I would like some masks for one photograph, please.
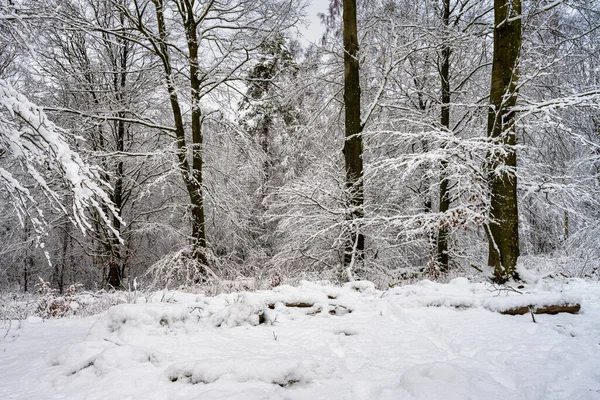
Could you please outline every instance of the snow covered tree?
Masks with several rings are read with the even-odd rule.
[[[521,0],[494,0],[494,46],[491,81],[490,106],[488,121],[488,137],[500,146],[489,154],[491,208],[490,213],[491,220],[488,228],[489,252],[488,265],[494,267],[494,279],[501,283],[513,278],[518,278],[516,267],[519,254],[519,222],[517,200],[517,177],[516,173],[517,163],[517,137],[514,125],[516,116],[514,108],[517,103],[519,70],[519,58],[522,40],[521,15]]]
[[[23,174],[42,191],[45,199],[56,209],[73,217],[73,222],[84,232],[92,228],[87,210],[91,208],[96,211],[113,234],[119,237],[118,232],[109,219],[113,215],[118,218],[118,213],[105,189],[107,184],[103,181],[99,170],[86,164],[76,152],[71,149],[65,138],[67,133],[52,123],[41,108],[27,99],[4,80],[0,80],[0,154],[2,159]],[[13,200],[13,206],[24,225],[24,218],[28,218],[32,223],[35,234],[40,238],[44,235],[47,222],[38,201],[33,196],[28,183],[22,182],[15,178],[15,174],[5,167],[0,167],[0,181]],[[71,207],[65,204],[58,188],[62,186],[67,187],[72,197]],[[50,170],[51,181],[46,177]],[[107,213],[103,207],[107,206]],[[56,179],[61,183],[57,185]]]
[[[100,210],[76,214],[88,235],[77,232],[64,213],[78,199],[66,167],[44,160],[30,163],[47,184],[38,188],[26,162],[37,158],[13,153],[15,137],[5,135],[0,167],[10,175],[13,189],[0,195],[25,207],[0,219],[0,241],[7,242],[0,253],[24,260],[17,269],[1,259],[3,282],[43,272],[59,287],[78,279],[89,285],[102,279],[117,287],[128,276],[143,274],[155,261],[153,284],[191,284],[213,279],[253,276],[277,283],[280,277],[311,276],[336,280],[369,279],[383,285],[424,276],[442,280],[457,274],[479,273],[500,282],[516,278],[520,268],[549,261],[567,275],[598,276],[599,142],[598,5],[591,0],[557,1],[428,0],[418,3],[406,0],[331,0],[323,42],[302,51],[292,38],[304,4],[287,0],[254,1],[170,0],[45,0],[34,2],[25,1],[2,3],[0,78],[3,82],[2,121],[29,152],[37,149],[49,159],[60,151],[22,143],[25,138],[41,139],[39,131],[56,131],[84,165],[98,164],[87,174],[104,182],[98,186],[108,197],[92,194],[86,201],[96,201]],[[52,232],[45,244],[55,269],[42,271],[32,236],[35,230]],[[28,218],[22,229],[16,220],[26,214],[45,217],[49,225]],[[124,242],[118,242],[103,218],[107,218]],[[39,202],[48,190],[56,197],[54,202]],[[130,222],[123,227],[108,205],[112,202],[117,215]],[[15,181],[29,192],[16,190]],[[27,49],[22,44],[35,35]]]
[[[450,59],[451,53],[450,42],[450,35],[448,31],[450,27],[450,17],[451,13],[450,0],[442,0],[442,24],[444,29],[442,33],[443,37],[443,43],[441,51],[440,64],[439,69],[440,73],[441,93],[441,109],[440,122],[443,128],[450,129],[450,108],[451,96],[450,73]],[[448,242],[448,227],[444,226],[440,226],[437,233],[437,260],[440,270],[447,271],[449,267]],[[449,210],[450,204],[449,182],[446,176],[447,161],[442,161],[441,166],[441,174],[439,194],[439,213],[445,213]]]
[[[84,254],[75,262],[71,262],[70,268],[89,271],[94,281],[117,288],[122,286],[123,279],[141,265],[144,269],[158,257],[143,250],[142,242],[152,241],[154,203],[163,201],[160,193],[153,196],[146,195],[149,186],[155,182],[159,171],[170,169],[171,163],[168,153],[163,155],[154,148],[157,144],[168,144],[169,129],[152,120],[162,112],[152,94],[156,68],[142,47],[122,37],[114,38],[105,31],[113,29],[125,29],[128,23],[111,0],[70,2],[48,0],[36,2],[38,14],[30,14],[31,35],[38,35],[39,39],[30,46],[36,55],[28,70],[36,70],[29,79],[38,83],[38,95],[55,121],[84,138],[84,142],[78,143],[78,150],[89,162],[101,165],[103,179],[111,184],[109,194],[121,217],[131,222],[123,227],[116,218],[113,222],[124,242],[117,242],[95,215],[88,238],[72,238],[69,224],[59,223],[56,228],[68,244],[57,244],[54,252],[57,259],[72,259],[61,255],[78,251]],[[56,263],[54,276],[64,276],[64,268]],[[169,224],[163,224],[161,231],[162,236]],[[134,240],[139,243],[136,247],[130,243]],[[146,197],[145,202],[141,203],[139,197]],[[163,216],[162,223],[170,220]],[[52,16],[45,19],[41,15]]]
[[[356,0],[343,0],[343,7],[344,78],[345,133],[345,140],[343,150],[346,174],[346,186],[349,196],[347,219],[351,222],[349,239],[345,246],[344,263],[348,271],[348,278],[352,277],[351,271],[356,260],[362,260],[364,256],[365,244],[365,238],[360,226],[359,220],[364,216],[363,206],[364,200],[363,167],[363,142],[362,138],[363,122],[361,118],[361,94],[359,72],[359,48],[357,24],[357,13]]]
[[[89,209],[95,210],[109,229],[118,239],[119,235],[110,219],[114,216],[121,222],[116,208],[106,192],[109,187],[101,175],[102,171],[84,162],[79,154],[71,149],[67,139],[68,133],[54,124],[48,117],[41,107],[29,100],[0,75],[0,155],[2,162],[0,169],[1,183],[13,200],[13,206],[24,226],[26,217],[31,223],[36,237],[41,238],[45,233],[48,224],[40,201],[34,197],[33,186],[37,187],[51,207],[70,216],[75,224],[84,232],[91,228]],[[19,7],[10,2],[0,4],[0,46],[4,48],[21,46],[25,48],[23,31],[27,29],[26,16]],[[61,188],[66,188],[71,198],[71,205],[65,204]],[[0,72],[6,72],[7,63]]]
[[[282,91],[281,85],[285,83],[286,78],[294,76],[296,69],[292,51],[290,51],[286,38],[282,35],[277,35],[273,40],[265,43],[261,46],[260,55],[258,61],[249,72],[247,79],[247,92],[240,106],[240,122],[245,130],[254,138],[262,150],[264,159],[263,166],[264,184],[261,190],[263,201],[267,194],[266,187],[271,179],[274,167],[273,163],[278,161],[273,155],[273,149],[277,133],[273,131],[277,118],[281,119],[286,126],[293,123],[295,119],[294,111],[290,104],[286,104],[286,99]]]
[[[177,146],[178,166],[189,196],[191,209],[193,257],[202,264],[207,265],[208,259],[205,219],[204,180],[204,124],[211,115],[219,110],[212,107],[220,89],[231,87],[233,81],[239,80],[252,55],[268,39],[298,19],[290,1],[246,1],[224,2],[188,0],[167,1],[157,0],[151,3],[147,1],[136,1],[119,7],[134,27],[128,32],[153,53],[161,65],[171,107]],[[185,40],[181,43],[177,42],[179,36]],[[120,31],[113,31],[115,35],[120,36]],[[182,84],[188,86],[184,92]]]
[[[264,43],[261,47],[259,58],[247,75],[247,91],[239,107],[239,122],[246,133],[254,140],[257,151],[252,154],[259,164],[259,178],[254,186],[247,187],[255,198],[253,207],[248,211],[252,220],[251,236],[255,238],[256,244],[264,253],[263,261],[267,261],[272,255],[272,234],[265,213],[268,208],[268,197],[283,184],[285,171],[284,164],[286,161],[285,147],[291,133],[298,124],[299,113],[297,101],[299,97],[291,90],[298,68],[294,59],[298,44],[290,41],[282,35],[278,35],[271,41]],[[250,158],[247,163],[252,164]]]
[[[595,276],[600,266],[595,248],[597,235],[590,234],[598,224],[598,215],[594,210],[599,208],[597,154],[599,144],[595,116],[598,112],[598,75],[595,67],[598,47],[597,30],[600,25],[598,5],[594,2],[548,2],[536,1],[523,3],[523,45],[521,57],[522,84],[519,93],[517,122],[519,139],[519,208],[522,264],[536,266],[542,264],[554,265],[561,273],[571,276]]]

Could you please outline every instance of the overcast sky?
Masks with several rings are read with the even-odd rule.
[[[302,42],[305,44],[318,42],[323,34],[324,28],[321,24],[319,19],[317,15],[320,13],[325,13],[327,9],[329,4],[329,0],[312,0],[307,12],[308,16],[308,20],[310,24],[306,29],[300,28],[302,37]]]

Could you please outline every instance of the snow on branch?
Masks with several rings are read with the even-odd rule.
[[[93,208],[115,236],[119,238],[119,232],[111,225],[110,216],[118,217],[118,213],[103,186],[110,189],[107,182],[103,181],[98,170],[86,164],[79,155],[70,148],[64,136],[65,132],[49,120],[42,108],[31,102],[8,83],[0,78],[0,157],[13,159],[21,167],[22,173],[33,181],[54,208],[64,213],[70,213],[63,197],[43,176],[42,171],[47,169],[58,176],[72,197],[72,220],[84,233],[92,226],[85,211],[89,208]],[[24,217],[28,216],[35,227],[36,235],[40,236],[44,232],[45,222],[43,212],[38,203],[26,185],[15,178],[15,174],[0,167],[0,185],[7,189],[22,223]],[[29,207],[34,208],[36,217],[29,215]]]
[[[528,115],[532,113],[544,111],[559,108],[563,108],[571,106],[589,105],[593,105],[597,106],[600,99],[600,89],[596,89],[580,93],[577,93],[567,96],[536,103],[532,102],[527,104],[519,105],[511,109],[514,111]]]

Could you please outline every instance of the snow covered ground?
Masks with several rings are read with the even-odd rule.
[[[101,315],[79,319],[43,320],[31,317],[19,324],[0,325],[0,399],[429,399],[600,399],[600,284],[578,280],[546,281],[520,289],[523,294],[494,290],[486,283],[471,283],[459,277],[446,285],[427,281],[382,292],[367,282],[352,283],[341,288],[304,282],[298,287],[281,286],[269,291],[229,294],[212,297],[177,292],[159,293],[131,304],[118,305]],[[521,305],[581,301],[582,307],[580,314],[536,315],[536,324],[530,315],[508,316],[492,311]]]

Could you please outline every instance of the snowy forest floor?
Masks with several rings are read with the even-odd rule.
[[[600,283],[579,280],[543,281],[520,288],[520,293],[496,289],[487,283],[471,283],[462,277],[445,284],[426,281],[381,292],[368,282],[356,282],[340,287],[303,282],[298,287],[282,286],[266,291],[224,294],[214,297],[178,292],[164,292],[136,299],[135,304],[118,304],[102,314],[84,318],[42,319],[33,316],[19,322],[0,322],[0,398],[5,399],[458,399],[600,399]],[[580,314],[535,315],[508,316],[493,311],[521,305],[542,305],[557,301],[582,303]]]

